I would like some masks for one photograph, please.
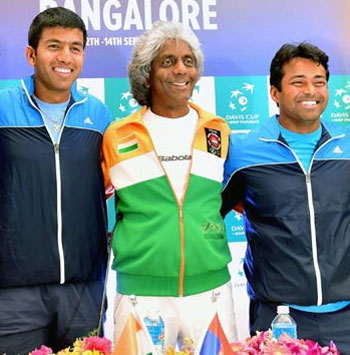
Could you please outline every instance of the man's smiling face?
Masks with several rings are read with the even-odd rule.
[[[296,57],[283,65],[283,69],[284,75],[281,81],[281,92],[274,86],[271,87],[271,96],[276,103],[278,103],[280,111],[280,121],[281,125],[290,130],[299,133],[308,133],[314,131],[319,127],[321,115],[327,106],[329,95],[325,68],[321,65],[310,59]]]
[[[44,28],[36,49],[28,46],[26,54],[28,61],[34,68],[35,93],[40,100],[47,102],[62,102],[68,99],[72,85],[81,72],[84,60],[83,35],[81,29],[73,28],[54,27],[50,28]]]
[[[167,40],[157,56],[153,61],[152,64],[149,82],[151,93],[152,107],[152,111],[163,116],[172,117],[167,115],[167,110],[179,111],[179,115],[186,106],[187,109],[187,103],[192,94],[193,89],[197,79],[197,70],[194,56],[188,44],[184,41],[172,40]]]

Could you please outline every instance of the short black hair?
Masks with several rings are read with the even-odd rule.
[[[67,28],[76,28],[81,30],[83,34],[84,41],[83,42],[83,47],[85,48],[87,37],[87,33],[85,25],[82,19],[74,12],[70,10],[63,7],[53,7],[45,10],[38,14],[33,20],[30,26],[28,34],[28,44],[36,50],[43,31],[46,28],[58,27]]]
[[[297,57],[309,59],[321,65],[325,68],[327,81],[328,81],[330,75],[328,67],[328,55],[316,46],[306,42],[302,42],[298,44],[292,44],[288,43],[283,45],[277,52],[274,57],[271,63],[270,70],[270,85],[276,87],[280,91],[282,90],[281,85],[281,81],[284,75],[283,65],[287,63],[292,59]]]

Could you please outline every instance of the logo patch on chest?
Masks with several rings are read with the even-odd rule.
[[[225,226],[223,222],[218,223],[208,222],[204,222],[201,227],[201,230],[205,239],[224,239],[226,231],[225,230]]]
[[[221,157],[221,132],[218,130],[213,129],[209,128],[205,128],[206,137],[207,145],[207,151],[212,154],[217,155],[215,156]]]
[[[135,135],[133,134],[119,140],[117,143],[117,148],[118,154],[122,154],[131,152],[137,150],[139,147],[138,141]]]

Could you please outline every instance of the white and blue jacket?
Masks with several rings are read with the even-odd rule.
[[[74,85],[71,92],[71,98],[65,115],[65,125],[60,134],[58,144],[53,144],[40,112],[31,97],[34,91],[33,77],[27,77],[22,82],[22,86],[0,91],[0,287],[9,287],[103,279],[106,257],[106,214],[104,186],[100,162],[100,152],[103,134],[110,121],[110,114],[106,106],[93,96],[80,94]]]
[[[259,128],[244,136],[232,134],[228,159],[225,166],[222,215],[241,204],[243,208],[245,228],[248,243],[244,265],[248,283],[248,292],[251,298],[269,302],[284,303],[303,305],[319,305],[350,299],[350,133],[343,127],[322,121],[322,136],[316,147],[310,164],[309,171],[305,171],[297,156],[280,135],[278,120],[274,117],[269,119]]]

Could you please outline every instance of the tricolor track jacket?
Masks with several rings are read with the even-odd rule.
[[[117,270],[117,287],[119,293],[149,296],[186,296],[206,291],[222,285],[230,279],[227,265],[231,259],[223,220],[220,214],[223,167],[227,153],[230,130],[224,120],[205,112],[195,105],[190,104],[198,113],[199,119],[194,138],[191,163],[187,178],[186,191],[182,199],[178,201],[155,150],[150,136],[142,120],[142,116],[147,106],[125,119],[114,123],[107,129],[103,143],[104,169],[106,186],[113,186],[117,195],[117,213],[121,216],[113,237],[113,245],[114,257],[113,268]]]

